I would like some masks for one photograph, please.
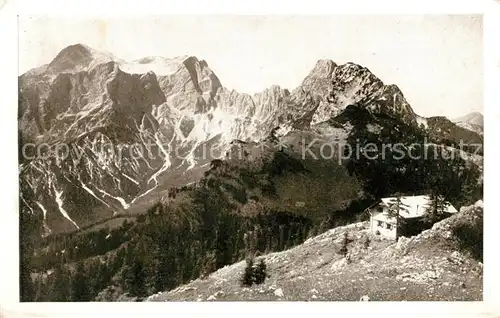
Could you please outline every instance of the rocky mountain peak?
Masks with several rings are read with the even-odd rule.
[[[484,119],[483,115],[479,112],[473,112],[464,116],[456,118],[452,120],[457,126],[464,128],[477,133],[481,135],[483,134],[484,126]]]
[[[76,44],[63,49],[48,66],[26,73],[19,78],[19,130],[24,139],[45,142],[75,142],[76,149],[89,149],[81,159],[76,155],[67,160],[65,167],[53,166],[42,159],[31,161],[20,177],[40,201],[27,203],[27,209],[42,210],[37,204],[54,209],[47,221],[56,232],[56,221],[64,220],[63,230],[75,227],[66,219],[65,212],[80,226],[107,216],[103,211],[127,210],[145,195],[153,195],[165,184],[170,184],[172,174],[180,174],[178,183],[196,180],[196,173],[187,173],[193,171],[200,172],[207,162],[217,157],[201,158],[202,148],[209,144],[224,154],[232,140],[256,141],[265,140],[276,126],[281,137],[295,130],[308,129],[318,123],[325,122],[344,111],[347,106],[356,104],[373,112],[386,113],[398,113],[408,123],[415,121],[415,114],[396,85],[387,86],[366,68],[354,63],[339,65],[328,59],[318,61],[299,87],[291,91],[275,84],[253,95],[227,90],[206,61],[195,56],[182,56],[171,58],[150,56],[128,62],[81,44]],[[137,142],[154,146],[159,156],[138,161],[132,157],[116,162],[103,164],[106,153],[97,146],[104,143],[127,149]],[[76,203],[81,197],[95,204],[86,209]],[[51,180],[51,187],[35,188],[35,184]]]
[[[483,126],[484,124],[484,119],[483,115],[479,112],[475,111],[477,112],[472,112],[464,116],[456,118],[452,120],[453,122],[457,123],[461,122],[462,123],[468,123],[470,124]]]
[[[67,47],[60,51],[56,57],[52,61],[49,65],[59,64],[57,63],[66,60],[70,60],[75,63],[80,61],[83,59],[92,59],[92,49],[86,45],[80,44],[75,44]]]
[[[324,59],[317,62],[315,66],[302,82],[301,89],[307,89],[316,92],[321,95],[328,94],[329,87],[331,86],[332,75],[334,71],[337,66],[337,64],[331,60]]]
[[[306,78],[306,80],[312,77],[323,78],[329,78],[337,65],[336,63],[331,60],[327,59],[322,59],[317,62],[315,66]]]
[[[407,123],[415,123],[417,116],[396,85],[386,85],[367,68],[355,63],[351,62],[340,65],[328,60],[320,60],[311,74],[305,80],[303,86],[310,90],[313,95],[321,96],[322,101],[312,117],[312,124],[323,122],[336,115],[350,105],[360,105],[374,112],[392,114],[396,114]]]
[[[56,72],[60,72],[67,71],[77,68],[77,69],[82,68],[88,67],[93,61],[96,61],[104,63],[108,62],[113,61],[113,57],[95,50],[86,45],[80,44],[75,44],[67,47],[60,51],[56,57],[48,64],[49,68]]]
[[[352,62],[348,62],[339,66],[335,68],[334,77],[336,80],[346,82],[351,81],[356,77],[367,81],[378,82],[382,83],[382,81],[378,78],[367,68]]]
[[[218,88],[223,87],[220,81],[213,71],[209,68],[208,63],[204,60],[198,60],[198,58],[194,56],[189,56],[183,63],[187,70],[196,89],[201,93],[205,92],[209,89],[212,99],[215,94]]]

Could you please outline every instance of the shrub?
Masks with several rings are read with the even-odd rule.
[[[483,221],[481,216],[480,222],[476,224],[471,223],[463,221],[454,226],[452,233],[459,243],[459,247],[462,251],[469,252],[473,258],[482,262],[483,260]]]

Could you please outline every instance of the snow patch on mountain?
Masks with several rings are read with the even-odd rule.
[[[63,192],[62,191],[58,191],[55,186],[53,187],[55,194],[55,200],[57,204],[62,215],[68,220],[78,229],[80,229],[78,225],[72,220],[66,211],[63,207],[63,203],[62,196]]]
[[[88,187],[80,180],[79,180],[83,189],[87,191],[89,193],[95,198],[99,201],[101,202],[109,208],[111,208],[109,204],[108,204],[103,200],[100,198]]]
[[[47,211],[43,205],[38,201],[36,201],[36,204],[39,206],[43,213],[43,219],[46,220],[47,212]]]
[[[128,209],[130,206],[123,198],[114,196],[110,194],[103,190],[96,187],[95,186],[96,190],[97,190],[107,196],[116,200],[121,204],[124,209]]]
[[[428,123],[426,118],[425,117],[417,116],[416,119],[417,123],[420,127],[422,125],[427,129],[428,127]]]
[[[164,76],[171,75],[178,71],[181,66],[188,56],[182,56],[174,58],[168,59],[170,58],[158,57],[148,57],[133,61],[132,62],[120,61],[119,64],[120,69],[127,73],[134,74],[144,74],[151,71],[158,75]]]

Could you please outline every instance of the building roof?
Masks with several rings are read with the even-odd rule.
[[[411,218],[420,217],[424,215],[425,211],[429,208],[430,202],[430,195],[421,195],[419,196],[404,196],[400,197],[401,201],[399,215],[405,218]],[[381,201],[383,205],[388,206],[391,202],[395,202],[396,197],[390,197],[386,198],[382,198]],[[451,213],[456,213],[457,211],[448,201],[444,212]]]
[[[381,213],[383,212],[376,214],[372,216],[374,220],[381,221],[387,223],[393,224],[397,224],[397,222],[396,218],[390,217],[389,216],[387,213]]]

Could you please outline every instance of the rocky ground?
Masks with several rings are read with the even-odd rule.
[[[463,209],[455,215],[436,224],[430,229],[410,238],[401,237],[396,243],[370,234],[367,223],[358,223],[332,229],[318,236],[309,239],[302,244],[286,251],[261,256],[256,259],[264,258],[267,265],[269,276],[263,284],[246,287],[241,287],[240,280],[245,267],[244,261],[220,269],[204,279],[198,279],[171,291],[150,296],[146,301],[248,301],[252,300],[269,301],[273,300],[298,301],[322,301],[365,300],[376,301],[391,300],[395,301],[482,300],[483,286],[482,280],[483,264],[475,259],[464,249],[459,249],[459,245],[452,231],[461,224],[479,224],[482,220],[482,202],[480,201],[473,206]],[[345,258],[339,251],[345,232],[352,241],[348,245],[348,254]]]

